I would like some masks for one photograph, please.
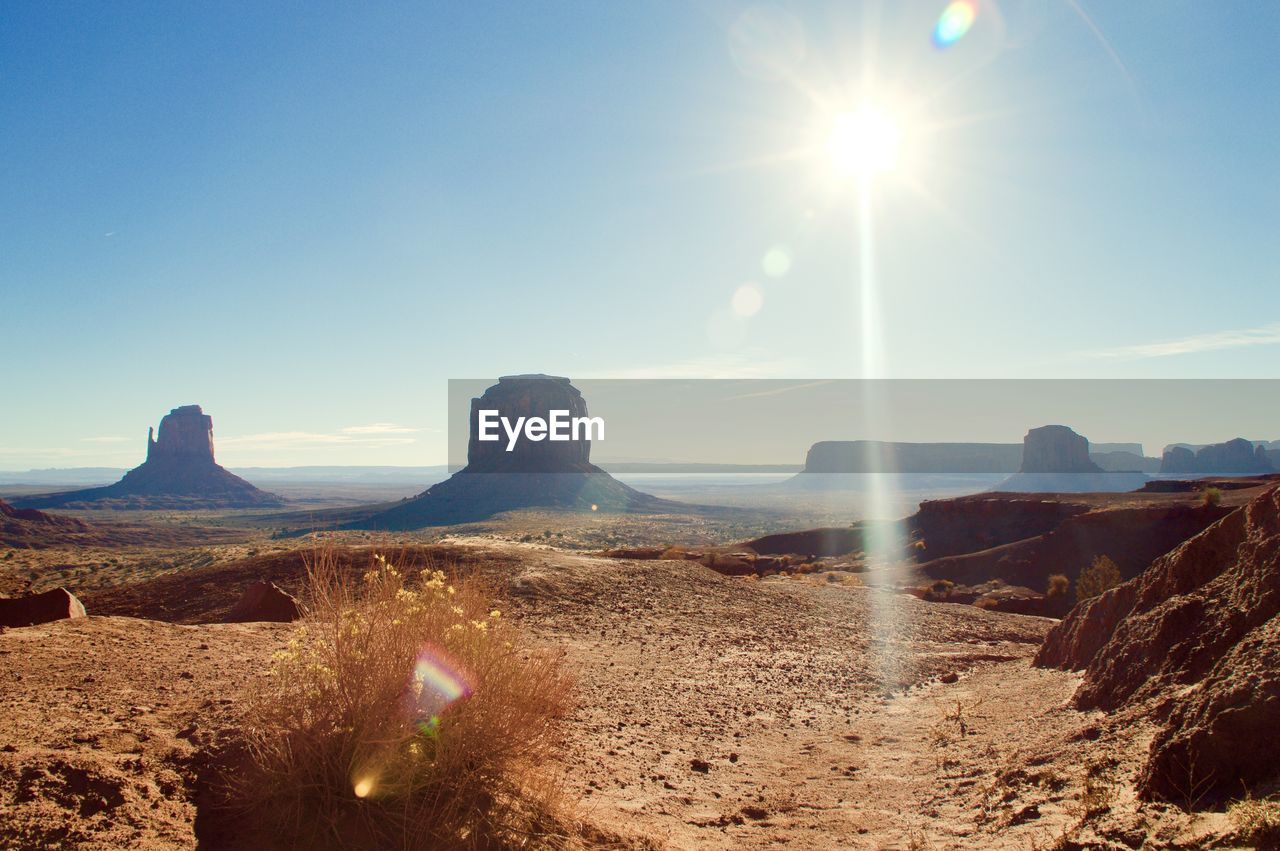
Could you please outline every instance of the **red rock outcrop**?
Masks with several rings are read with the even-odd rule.
[[[110,486],[25,498],[15,502],[27,508],[68,507],[138,509],[241,508],[279,506],[284,502],[273,494],[264,492],[218,465],[214,459],[211,417],[204,414],[198,404],[175,408],[161,420],[158,435],[149,429],[147,457],[143,464],[131,470],[118,482]]]
[[[0,499],[0,544],[17,548],[40,548],[65,541],[68,537],[89,530],[89,525],[75,518],[52,515],[33,509],[23,509],[15,508]]]
[[[23,627],[71,618],[81,618],[86,616],[86,610],[79,600],[64,588],[60,587],[43,593],[14,598],[0,598],[0,627]]]
[[[238,602],[227,615],[226,622],[291,622],[301,617],[301,610],[297,599],[271,582],[259,580],[249,585]]]
[[[1157,560],[1139,576],[1079,606],[1050,632],[1036,659],[1038,665],[1086,670],[1075,700],[1078,707],[1111,710],[1126,706],[1146,707],[1164,726],[1153,742],[1139,785],[1149,797],[1176,799],[1190,790],[1239,794],[1243,785],[1268,780],[1280,773],[1280,651],[1280,488],[1272,488]]]
[[[924,541],[924,547],[913,551],[918,561],[932,560],[948,556],[979,551],[1048,533],[1068,519],[1090,511],[1089,505],[1070,501],[1002,495],[976,495],[951,499],[924,501],[908,523],[914,539]]]
[[[1050,575],[1063,574],[1074,583],[1081,572],[1095,557],[1105,555],[1117,564],[1126,579],[1138,575],[1153,561],[1231,512],[1231,508],[1200,505],[1155,505],[1151,506],[1084,511],[1067,517],[1046,532],[1029,535],[1020,540],[930,560],[921,565],[921,571],[932,578],[970,584],[997,578],[1013,584],[1043,589]],[[933,541],[926,537],[928,547],[919,555],[928,556],[935,552]],[[972,534],[979,535],[983,530],[979,524]]]

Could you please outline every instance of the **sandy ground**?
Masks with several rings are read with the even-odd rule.
[[[1186,836],[1186,825],[1166,813],[1136,806],[1126,784],[1145,747],[1142,729],[1067,708],[1076,675],[1032,669],[1028,663],[1050,622],[868,589],[726,578],[688,562],[617,561],[510,543],[459,541],[503,556],[502,605],[537,641],[562,648],[577,679],[578,707],[567,726],[562,776],[582,818],[607,830],[674,848],[1051,848],[1065,836],[1096,844],[1055,847],[1127,847],[1146,836]],[[90,618],[0,633],[0,848],[195,848],[203,748],[234,733],[239,695],[293,628],[266,624],[189,626],[115,617]]]

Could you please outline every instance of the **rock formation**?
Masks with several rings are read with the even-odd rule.
[[[1024,438],[1021,473],[1095,473],[1102,472],[1101,468],[1090,460],[1088,440],[1068,427],[1061,425],[1048,425],[1029,430]]]
[[[105,507],[135,509],[239,508],[279,506],[284,503],[279,497],[262,491],[218,465],[214,458],[212,420],[197,404],[174,408],[161,421],[158,431],[149,430],[147,456],[143,464],[131,470],[117,483],[109,486],[26,498],[15,501],[20,505],[30,508],[71,507]]]
[[[14,598],[0,598],[0,627],[23,627],[71,618],[81,618],[86,616],[85,608],[77,598],[64,588],[60,587],[43,593]]]
[[[297,599],[271,582],[259,580],[250,584],[240,599],[227,615],[226,622],[291,622],[301,617],[301,611]]]
[[[907,443],[859,440],[855,441],[822,441],[812,445],[806,456],[804,474],[849,474],[886,472],[932,474],[1011,473],[1017,471],[1022,449],[1016,444],[980,443]]]
[[[344,528],[410,529],[480,520],[508,510],[535,508],[614,512],[688,512],[690,507],[644,494],[626,486],[589,461],[590,441],[585,439],[559,441],[522,439],[508,452],[505,439],[491,442],[479,440],[478,410],[493,410],[512,421],[521,416],[548,418],[551,410],[568,410],[571,417],[587,416],[586,401],[567,378],[539,375],[504,376],[471,404],[467,466],[445,481],[396,506],[350,524]]]
[[[1090,460],[1106,472],[1139,472],[1150,475],[1158,474],[1161,464],[1161,459],[1146,456],[1126,451],[1115,451],[1099,452],[1091,445],[1089,456]]]
[[[544,440],[538,441],[521,440],[512,451],[507,451],[506,440],[480,441],[478,433],[477,422],[479,410],[497,410],[513,422],[520,417],[547,417],[551,410],[568,411],[568,417],[587,417],[587,405],[579,390],[566,378],[537,375],[504,376],[481,396],[471,400],[467,470],[478,473],[584,472],[599,471],[589,461],[590,441],[586,439],[559,441]]]
[[[52,515],[33,509],[17,509],[0,499],[0,544],[16,548],[40,548],[65,541],[69,535],[86,532],[90,527],[82,521],[74,518]]]
[[[1280,657],[1280,488],[1272,488],[1152,563],[1141,575],[1077,607],[1049,633],[1036,661],[1041,666],[1086,670],[1074,702],[1081,708],[1115,710],[1127,706],[1148,712],[1160,725],[1139,783],[1147,797],[1178,799],[1190,789],[1239,795],[1243,784],[1270,781],[1280,773]]]
[[[1276,471],[1265,446],[1256,446],[1250,441],[1243,438],[1236,438],[1226,442],[1204,446],[1193,452],[1190,448],[1178,445],[1167,447],[1163,455],[1160,470],[1161,475],[1201,474],[1210,475],[1232,474],[1237,475],[1263,474]]]
[[[810,446],[802,474],[792,481],[799,482],[822,475],[840,475],[885,472],[909,474],[981,474],[1136,472],[1155,473],[1160,465],[1159,459],[1143,457],[1140,443],[1091,444],[1069,428],[1062,426],[1046,426],[1030,431],[1023,444],[989,443],[917,443],[870,441],[821,441]]]
[[[1047,493],[1122,492],[1140,488],[1148,479],[1142,472],[1107,472],[1090,458],[1089,444],[1086,438],[1063,425],[1047,425],[1029,430],[1024,438],[1022,461],[1019,472],[999,484],[993,490],[1006,492]]]

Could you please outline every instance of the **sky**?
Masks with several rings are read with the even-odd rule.
[[[174,406],[197,403],[213,416],[219,461],[232,466],[444,463],[448,380],[540,371],[580,378],[1070,378],[1275,378],[1280,370],[1280,169],[1273,140],[1280,137],[1280,4],[979,0],[971,29],[945,50],[930,39],[946,2],[550,2],[366,3],[73,4],[17,2],[0,6],[0,338],[5,388],[0,406],[0,468],[130,466],[142,461],[147,428]],[[841,174],[828,148],[833,125],[868,105],[895,126],[895,168],[864,179]]]

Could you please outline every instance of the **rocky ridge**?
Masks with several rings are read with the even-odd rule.
[[[1239,794],[1244,786],[1275,779],[1280,761],[1280,740],[1273,733],[1280,724],[1280,486],[1272,488],[1151,564],[1141,575],[1080,605],[1051,630],[1035,661],[1041,666],[1084,670],[1084,679],[1073,700],[1078,709],[1136,709],[1161,723],[1139,783],[1146,796],[1176,800],[1192,788],[1204,793]]]

